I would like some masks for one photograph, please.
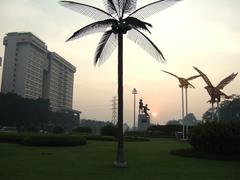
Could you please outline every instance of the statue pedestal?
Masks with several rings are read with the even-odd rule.
[[[143,115],[145,114],[139,114],[138,117],[138,131],[143,131],[147,130],[147,129],[150,125],[150,117],[148,116]]]

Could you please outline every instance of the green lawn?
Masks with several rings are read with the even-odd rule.
[[[125,144],[125,154],[128,164],[128,168],[124,169],[117,169],[113,167],[113,162],[115,158],[116,142],[111,142],[89,141],[86,146],[68,147],[30,147],[13,144],[0,144],[0,179],[3,180],[74,180],[90,180],[94,179],[99,180],[116,180],[120,179],[125,180],[171,180],[177,179],[184,180],[201,180],[205,179],[212,180],[220,180],[224,179],[235,180],[240,180],[240,162],[218,161],[179,157],[171,155],[169,151],[173,149],[185,148],[189,145],[170,139],[157,139],[149,142],[130,142]]]

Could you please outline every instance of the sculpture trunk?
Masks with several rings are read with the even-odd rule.
[[[136,94],[134,94],[134,118],[133,116],[134,120],[134,126],[133,130],[135,131],[136,130],[135,127],[135,116],[136,102]]]
[[[122,33],[118,33],[118,121],[117,126],[118,132],[117,139],[118,137],[117,150],[117,155],[115,165],[117,167],[123,167],[127,164],[125,164],[124,156],[124,152],[123,147],[124,149],[123,136],[123,35]]]
[[[217,113],[216,111],[217,115],[217,121],[219,121],[219,101],[217,101]]]
[[[185,107],[186,111],[185,118],[188,114],[188,104],[187,91],[187,86],[185,89],[185,101],[186,109]],[[187,123],[189,122],[186,122],[186,136],[185,134],[186,138],[187,140],[188,138],[188,134],[189,128]]]
[[[182,86],[182,116],[183,130],[182,134],[183,138],[182,136],[183,140],[185,137],[185,133],[184,120],[184,90]]]
[[[214,103],[212,101],[212,122],[214,119]]]

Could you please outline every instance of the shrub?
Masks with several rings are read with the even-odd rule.
[[[117,139],[113,136],[106,136],[92,135],[86,135],[88,136],[84,136],[89,140],[104,141],[114,141]]]
[[[190,135],[190,144],[198,151],[206,153],[210,153],[229,154],[240,154],[240,123],[236,123],[216,122],[208,122],[210,123],[200,124],[192,129]]]
[[[168,124],[170,125],[154,125],[149,127],[147,131],[147,135],[150,137],[175,137],[175,133],[181,131],[182,131],[182,126],[180,125],[174,125]]]
[[[92,131],[91,127],[83,126],[81,127],[79,127],[71,131],[74,133],[91,133]]]
[[[113,136],[103,136],[93,135],[89,135],[85,137],[89,140],[104,141],[116,141],[117,139]],[[142,142],[149,141],[149,139],[142,137],[134,137],[124,136],[124,141],[129,142]]]
[[[24,139],[22,143],[25,145],[34,146],[72,146],[85,145],[86,143],[86,139],[80,136],[71,136],[67,135],[63,136],[55,135],[37,135],[39,136],[34,135],[33,136],[29,136]]]
[[[39,129],[36,127],[32,126],[28,128],[27,131],[28,132],[39,132]]]
[[[130,137],[137,137],[135,136],[140,137],[147,137],[148,136],[147,131],[129,131],[127,132],[123,135]]]
[[[129,136],[125,136],[124,139],[124,141],[129,142],[143,142],[150,141],[150,139],[142,137],[135,137]]]
[[[101,135],[104,136],[115,136],[116,138],[117,132],[117,127],[113,125],[107,125],[101,128]]]
[[[4,133],[0,133],[0,143],[21,143],[25,137],[23,134],[17,133],[12,133],[2,132]]]
[[[59,134],[64,133],[64,129],[63,128],[59,126],[55,126],[52,130],[52,133],[57,134]]]

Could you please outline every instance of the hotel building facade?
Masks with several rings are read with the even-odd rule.
[[[73,91],[74,73],[76,72],[76,68],[71,64],[59,55],[57,53],[48,51],[46,44],[36,36],[29,32],[15,32],[9,33],[4,37],[3,43],[5,46],[4,60],[3,66],[2,81],[1,92],[6,93],[10,92],[15,93],[25,98],[30,98],[34,99],[41,98],[49,99],[52,111],[58,111],[62,109],[72,109]]]

